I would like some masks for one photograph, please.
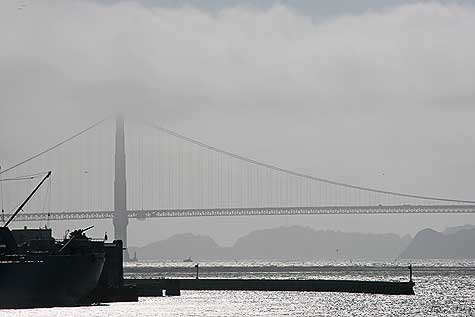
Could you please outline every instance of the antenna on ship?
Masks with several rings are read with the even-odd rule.
[[[12,215],[4,225],[3,227],[8,227],[8,226],[14,219],[17,215],[23,208],[33,196],[41,186],[44,182],[44,181],[50,177],[51,173],[51,171],[48,171],[46,175],[34,189],[30,194],[22,203]]]

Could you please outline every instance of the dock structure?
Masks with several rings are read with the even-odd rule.
[[[97,286],[84,301],[88,303],[131,301],[138,301],[138,297],[179,296],[182,290],[201,291],[284,291],[307,292],[338,292],[395,295],[414,295],[414,283],[412,279],[412,265],[409,266],[410,276],[409,281],[382,281],[354,280],[294,279],[252,279],[200,278],[199,271],[199,264],[195,264],[196,272],[196,278],[172,278],[124,279],[123,254],[123,244],[121,240],[114,240],[113,243],[104,243],[106,260]]]
[[[85,300],[86,303],[124,302],[138,301],[138,295],[135,286],[131,285],[124,285],[123,270],[123,244],[121,240],[115,240],[111,243],[104,243],[105,251],[105,262],[97,286]]]
[[[336,292],[399,295],[414,295],[414,282],[370,281],[348,280],[305,280],[283,279],[124,279],[124,285],[136,285],[138,295],[147,297],[168,295],[173,296],[180,295],[181,290],[210,291],[221,291],[225,290],[236,291],[294,291],[317,292]]]

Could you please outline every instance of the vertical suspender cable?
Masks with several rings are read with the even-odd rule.
[[[171,164],[170,144],[170,137],[171,136],[167,135],[167,162],[168,172],[167,170],[168,178],[168,189],[167,196],[168,204],[168,208],[172,208],[171,199],[171,169],[172,171]]]
[[[1,165],[0,167],[0,192],[1,210],[1,214],[2,222],[5,223],[4,214],[4,208],[3,191],[3,186],[1,170]]]
[[[140,160],[139,164],[140,168],[140,172],[141,178],[140,176],[141,181],[140,185],[141,203],[141,210],[145,209],[144,208],[143,202],[144,204],[144,170],[143,166],[144,164],[143,145],[143,137],[141,131],[139,131],[140,135]]]
[[[156,208],[155,199],[155,178],[156,172],[155,157],[156,159],[155,152],[156,148],[155,143],[155,134],[152,134],[152,139],[150,142],[152,146],[151,147],[151,163],[152,163],[150,167],[151,171],[151,195],[152,193],[151,202],[151,207],[152,209]]]

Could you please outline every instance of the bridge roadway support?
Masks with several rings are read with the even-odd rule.
[[[126,195],[127,195],[126,170],[125,141],[124,120],[122,116],[118,116],[116,119],[115,152],[115,168],[114,191],[114,212],[113,216],[114,234],[114,240],[122,240],[124,249],[123,259],[126,261],[130,258],[127,250],[127,228],[129,220],[128,219]]]

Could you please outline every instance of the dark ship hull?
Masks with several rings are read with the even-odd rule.
[[[21,258],[14,256],[0,259],[0,308],[19,308],[65,306],[72,306],[89,303],[83,301],[87,296],[97,285],[104,264],[105,258],[103,253],[94,253],[85,255],[34,255]]]
[[[40,182],[0,229],[0,308],[19,308],[65,306],[88,304],[87,299],[92,291],[97,286],[105,261],[105,249],[103,241],[93,241],[83,234],[94,226],[75,230],[61,241],[55,240],[51,234],[51,229],[35,229],[11,230],[7,227],[15,218],[39,188],[52,173],[48,172]]]

